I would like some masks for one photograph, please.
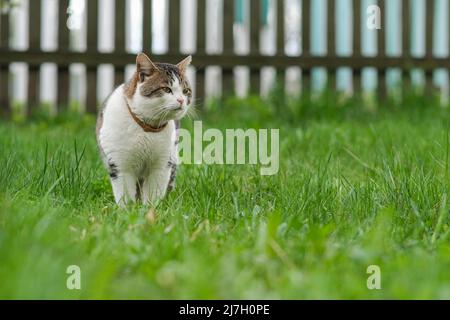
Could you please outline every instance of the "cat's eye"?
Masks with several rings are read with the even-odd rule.
[[[183,90],[183,94],[186,95],[187,95],[191,94],[191,90],[187,88]]]
[[[167,93],[170,94],[172,93],[172,90],[168,87],[163,87],[162,90]]]

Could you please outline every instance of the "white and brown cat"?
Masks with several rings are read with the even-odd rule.
[[[190,86],[186,76],[186,71],[191,61],[190,56],[176,65],[161,63],[153,63],[144,53],[137,55],[136,64],[136,72],[128,82],[118,87],[105,101],[97,121],[97,140],[103,161],[108,169],[115,199],[118,204],[122,205],[139,200],[145,203],[154,203],[164,197],[167,191],[173,188],[178,154],[177,147],[179,120],[185,116],[191,102],[192,95]]]

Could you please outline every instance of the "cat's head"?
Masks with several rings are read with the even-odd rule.
[[[141,52],[137,57],[136,62],[136,72],[133,77],[125,86],[125,93],[130,102],[133,112],[146,122],[151,123],[159,123],[174,119],[178,120],[184,117],[188,109],[192,99],[192,91],[186,76],[187,67],[191,64],[191,55],[176,65],[152,62],[148,56]]]

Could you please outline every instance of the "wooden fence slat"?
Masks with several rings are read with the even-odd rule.
[[[41,0],[33,0],[29,2],[29,50],[40,50],[41,44],[41,36],[40,38],[41,30]]]
[[[9,46],[9,13],[0,11],[0,47],[3,48],[8,48]]]
[[[353,55],[356,56],[360,56],[361,54],[361,4],[360,0],[353,0],[352,4],[353,6],[353,45],[352,43],[353,49]]]
[[[6,118],[11,115],[11,108],[9,98],[9,63],[0,64],[0,115]],[[9,44],[9,15],[6,13],[0,13],[0,48],[8,48]]]
[[[0,116],[5,117],[9,117],[11,113],[11,110],[9,98],[9,67],[5,66],[0,66]]]
[[[206,50],[206,26],[205,28],[206,20],[205,22],[206,16],[206,0],[197,0],[197,53],[204,54]]]
[[[361,0],[353,0],[353,47],[353,57],[358,59],[361,55]],[[353,95],[361,91],[361,70],[353,68],[352,83],[353,91]]]
[[[204,55],[206,51],[206,15],[206,0],[197,0],[197,51],[196,49],[198,55]],[[205,92],[205,71],[204,67],[199,67],[199,63],[202,62],[198,59],[193,59],[196,66],[196,76],[195,97],[198,102],[199,98],[204,96]]]
[[[250,92],[255,94],[259,96],[261,84],[260,83],[260,69],[258,68],[251,68],[250,71]]]
[[[283,57],[285,53],[285,0],[277,0],[277,15],[276,24],[277,22],[276,31],[277,35],[276,36],[276,40],[277,54],[279,57]],[[279,80],[283,88],[285,85],[285,76],[286,72],[284,68],[277,68],[277,83]]]
[[[152,0],[143,0],[143,51],[149,53],[147,54],[151,55],[152,49]]]
[[[121,53],[125,53],[125,34],[126,12],[126,1],[122,0],[115,0],[115,51]],[[125,71],[124,67],[115,66],[114,77],[115,77],[114,84],[116,87],[120,85],[124,82],[125,78]]]
[[[38,107],[40,103],[40,67],[30,66],[28,69],[28,94],[26,112],[27,115],[31,115]]]
[[[122,0],[115,0],[115,51],[118,52],[125,52],[125,35],[126,7],[126,1]]]
[[[180,19],[181,15],[180,10],[180,0],[169,0],[169,51],[174,53],[179,52],[180,48]]]
[[[4,65],[0,66],[0,116],[5,117],[9,117],[11,113],[11,110],[9,98],[9,67]]]
[[[386,30],[386,11],[385,0],[378,0],[378,5],[380,9],[381,15],[381,29],[377,30],[377,37],[378,57],[383,58],[386,54],[386,42],[385,38]],[[386,80],[386,70],[378,70],[378,94],[381,99],[385,99],[387,95]]]
[[[378,5],[380,9],[381,15],[381,29],[377,29],[377,38],[378,56],[382,57],[385,56],[385,39],[386,21],[385,16],[386,18],[386,13],[385,0],[378,0]]]
[[[426,53],[425,55],[427,59],[433,59],[433,34],[434,12],[434,8],[435,0],[426,0],[426,22],[425,26],[426,30],[425,31]],[[433,70],[425,70],[425,77],[426,81],[425,88],[427,94],[432,94],[434,90],[433,85]]]
[[[435,1],[433,0],[427,0],[426,3],[426,31],[425,35],[426,39],[426,57],[428,58],[432,58],[433,54],[433,33],[434,11],[434,5]]]
[[[310,43],[311,17],[310,19],[311,13],[311,0],[302,0],[301,17],[302,25],[301,29],[302,39],[302,56],[307,57],[311,55],[310,48]],[[311,82],[310,78],[311,74],[309,66],[302,69],[302,91],[307,92],[311,91],[311,85],[310,87]]]
[[[41,39],[40,35],[41,31],[41,0],[34,0],[29,2],[29,51],[40,51],[41,43]],[[40,73],[40,66],[29,66],[28,75],[28,99],[27,114],[31,114],[34,110],[40,103],[40,99],[39,95],[40,89],[39,77]]]
[[[58,0],[58,46],[59,54],[62,55],[66,54],[69,50],[70,42],[70,34],[67,25],[69,0]],[[59,111],[63,108],[67,108],[69,104],[69,65],[58,65],[57,97],[57,107]]]
[[[256,55],[237,55],[227,56],[196,53],[192,55],[196,67],[207,67],[213,65],[217,65],[228,68],[236,66],[246,66],[254,68],[261,68],[265,66],[269,66],[277,68],[285,68],[293,66],[302,68],[321,67],[330,69],[344,67],[352,68],[358,70],[369,67],[380,69],[397,68],[408,70],[412,68],[417,68],[425,70],[434,70],[438,68],[445,68],[450,69],[450,59],[435,57],[431,60],[425,59],[421,57],[411,57],[407,59],[400,57],[394,57],[390,56],[382,58],[377,58],[361,56],[339,56],[329,60],[326,56],[314,56],[306,57],[286,56],[281,59],[276,59],[272,56]],[[88,52],[65,52],[63,55],[58,52],[47,52],[5,51],[0,53],[0,64],[7,64],[15,62],[24,62],[33,65],[39,65],[46,62],[55,63],[62,66],[77,63],[85,64],[87,66],[97,66],[99,62],[99,58],[98,54],[91,54]],[[133,53],[101,53],[102,64],[111,64],[121,67],[134,63],[137,55]],[[153,54],[152,57],[157,61],[181,61],[187,55],[179,53],[177,54]]]
[[[282,57],[285,53],[285,11],[284,13],[285,5],[285,0],[277,0],[277,21],[276,19],[277,24],[276,28],[277,32],[276,38],[277,50],[277,54]]]
[[[261,8],[261,0],[251,0],[250,3],[250,54],[259,54],[260,50],[260,37],[261,15],[262,15]],[[256,94],[260,93],[260,68],[250,68],[250,92]]]
[[[114,86],[117,87],[124,83],[125,79],[125,71],[123,67],[117,66],[114,69]]]
[[[336,9],[335,4],[336,0],[328,0],[327,7],[327,18],[328,16],[327,23],[327,57],[334,58],[336,54],[335,38],[336,28],[336,19],[335,21]],[[335,85],[336,69],[329,69],[327,77],[328,79],[328,87],[334,90],[336,83]]]
[[[97,96],[97,69],[95,68],[89,68],[87,69],[86,78],[87,91],[86,104],[86,111],[93,114],[97,112],[98,103]]]
[[[410,0],[402,0],[402,15],[401,13],[402,19],[402,56],[408,59],[411,55],[411,39],[410,35],[411,29],[411,21]],[[403,68],[402,73],[402,85],[403,91],[410,89],[411,85],[411,76],[409,70],[404,70]]]
[[[405,58],[410,56],[411,41],[410,34],[411,30],[410,5],[410,0],[402,0],[402,15],[401,13],[402,19],[402,54]]]
[[[98,0],[89,0],[87,10],[87,52],[97,53],[98,51]],[[87,67],[86,72],[87,95],[86,100],[86,111],[90,113],[95,113],[97,110],[97,75],[98,69],[95,65],[90,67]]]
[[[194,96],[196,102],[204,101],[205,89],[205,68],[196,68],[196,82]],[[200,107],[203,108],[203,102]]]
[[[60,111],[66,109],[69,105],[69,68],[64,66],[62,67],[58,67],[57,70],[58,76],[57,74],[58,79],[57,86],[57,110]]]
[[[91,52],[98,52],[98,14],[99,0],[88,0],[87,3],[87,50]]]
[[[310,17],[311,15],[311,11],[310,0],[302,0],[301,17],[302,25],[301,29],[302,39],[302,55],[305,56],[309,56],[310,54],[310,29],[311,21]]]
[[[311,84],[311,69],[309,66],[305,66],[305,67],[301,69],[301,89],[302,93],[306,94],[310,94],[312,89]]]
[[[224,7],[223,30],[223,52],[230,55],[234,54],[234,19],[235,1],[224,1],[223,5]],[[230,95],[234,94],[234,79],[233,68],[223,68],[222,71],[223,86],[222,87],[222,95]]]
[[[260,47],[260,37],[261,15],[261,0],[251,0],[250,3],[250,53],[259,53]]]
[[[327,9],[327,14],[328,18],[327,21],[327,52],[328,56],[334,56],[335,54],[335,40],[336,26],[336,22],[335,18],[336,10],[335,4],[336,0],[328,0]]]

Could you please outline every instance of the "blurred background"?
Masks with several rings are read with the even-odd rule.
[[[157,60],[174,63],[183,55],[194,52],[194,65],[189,74],[191,81],[199,86],[197,97],[220,97],[223,93],[245,96],[250,92],[264,96],[278,83],[286,84],[286,93],[296,95],[308,87],[313,92],[321,91],[329,85],[339,91],[349,94],[355,89],[371,93],[385,85],[388,92],[400,87],[405,73],[415,87],[426,86],[427,78],[431,87],[438,88],[442,103],[447,103],[448,89],[448,71],[443,63],[448,57],[449,27],[448,23],[449,5],[448,0],[243,0],[59,0],[2,0],[2,39],[0,57],[0,74],[3,92],[2,104],[25,105],[46,105],[54,111],[56,105],[65,104],[90,111],[111,92],[114,86],[130,77],[134,69],[132,55],[143,50]],[[370,14],[366,10],[373,4],[381,6],[381,30],[371,30],[365,26]],[[88,61],[84,61],[81,53],[88,51],[97,55]],[[73,54],[57,62],[51,52],[64,56],[66,52]],[[365,58],[352,67],[351,56]],[[238,59],[250,55],[259,59]],[[232,79],[225,80],[225,75],[232,72]],[[58,84],[58,76],[68,85]],[[20,55],[16,52],[29,52],[33,55]],[[204,62],[203,56],[216,57]],[[200,77],[196,78],[195,70],[200,71]],[[124,74],[115,78],[115,71]],[[358,78],[357,89],[353,78]],[[67,66],[68,76],[63,75]],[[89,90],[94,85],[97,90]]]

